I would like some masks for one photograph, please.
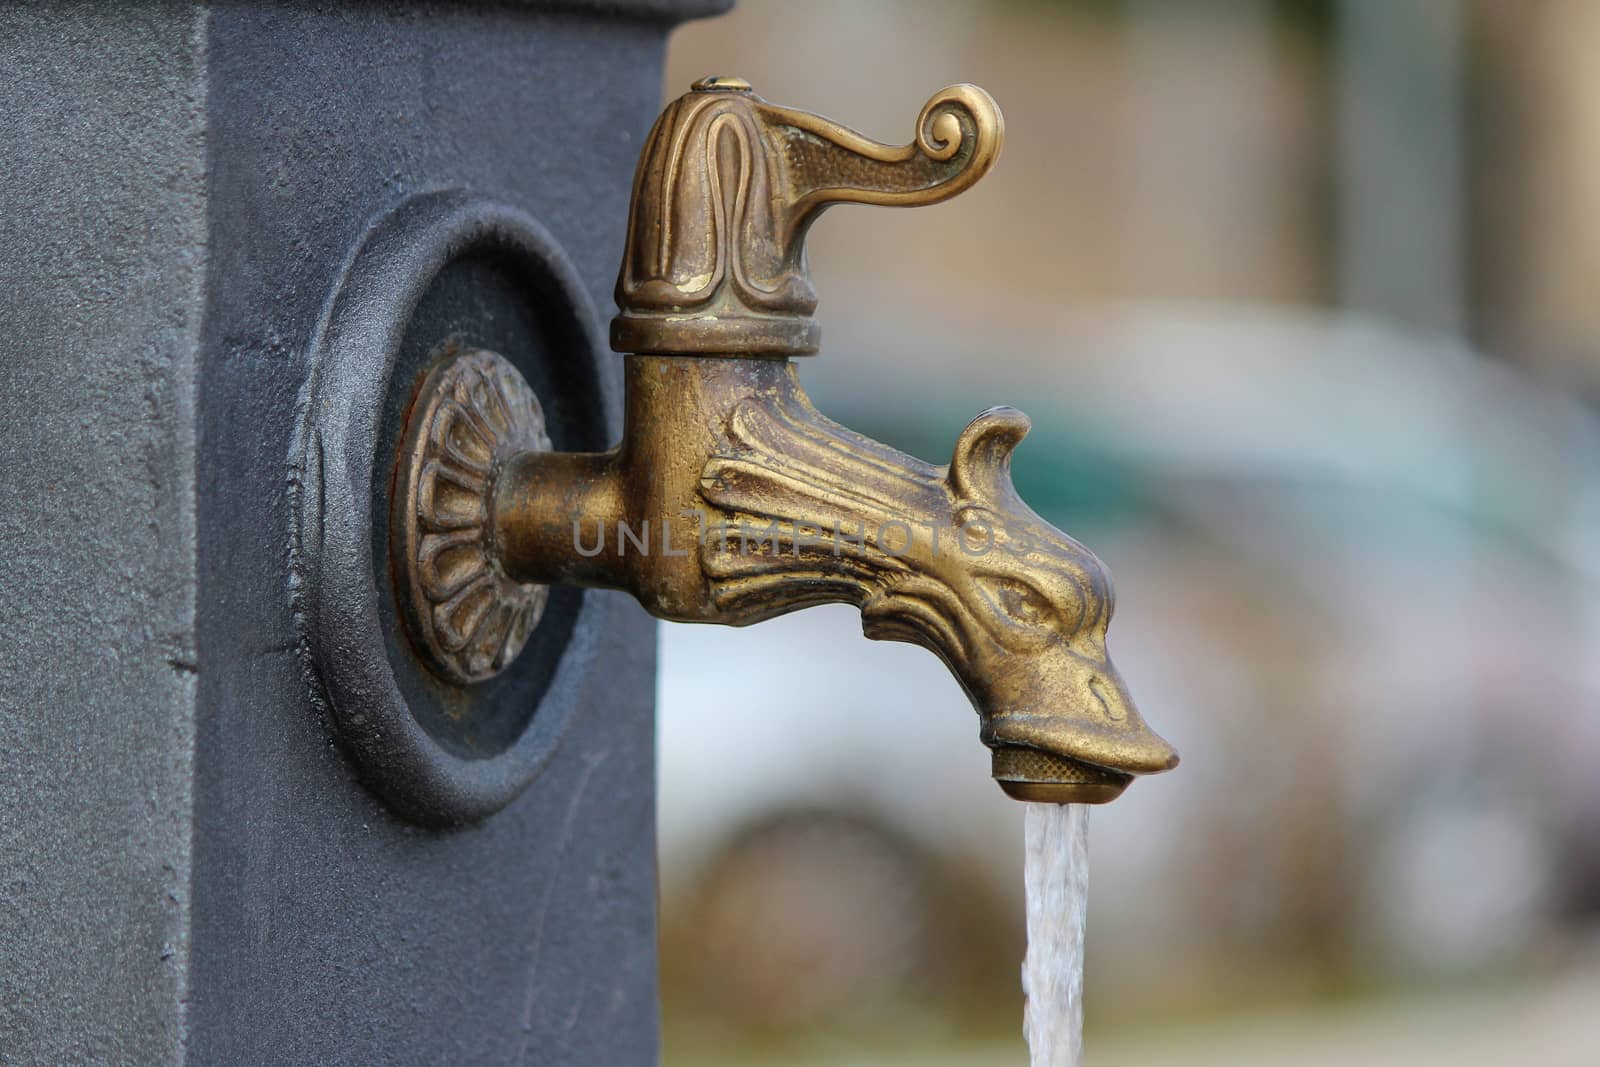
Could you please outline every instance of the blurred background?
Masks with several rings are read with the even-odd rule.
[[[926,96],[952,81],[983,84],[1006,110],[1008,143],[992,175],[951,204],[914,211],[835,207],[811,233],[825,349],[800,370],[823,412],[927,460],[943,462],[966,420],[995,402],[1023,407],[1036,428],[1014,457],[1017,486],[1039,512],[1098,551],[1119,582],[1110,647],[1147,719],[1182,751],[1185,764],[1092,814],[1086,1035],[1091,1064],[1592,1064],[1600,1035],[1600,439],[1600,5],[1587,0],[742,0],[731,16],[682,28],[673,40],[666,95],[707,73],[743,74],[767,99],[824,113],[883,141],[905,143]],[[991,783],[974,713],[944,669],[922,649],[865,641],[853,608],[815,609],[747,630],[662,628],[661,721],[663,962],[667,1064],[1021,1064],[1022,810]]]

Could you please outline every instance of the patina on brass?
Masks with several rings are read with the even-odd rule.
[[[1004,406],[981,413],[959,436],[949,465],[934,467],[825,419],[810,403],[789,358],[816,350],[815,301],[803,252],[804,230],[821,206],[840,201],[912,205],[936,202],[972,184],[995,161],[1002,138],[1001,113],[985,92],[970,85],[942,90],[923,108],[913,145],[885,147],[815,116],[766,104],[740,79],[706,79],[664,111],[640,158],[612,344],[627,355],[625,429],[621,444],[605,453],[494,452],[480,545],[488,571],[531,590],[556,583],[627,590],[657,617],[674,621],[745,625],[818,603],[856,604],[867,637],[916,643],[938,654],[961,683],[981,716],[981,740],[994,750],[993,776],[1011,796],[1032,801],[1098,803],[1117,797],[1135,775],[1165,771],[1178,762],[1173,748],[1145,725],[1105,651],[1113,600],[1109,575],[1093,553],[1034,514],[1012,488],[1009,457],[1030,426],[1024,414]],[[417,642],[446,677],[462,678],[459,661],[440,660],[426,638]],[[450,382],[467,353],[445,358],[428,381]],[[396,522],[408,528],[423,517],[403,509]],[[401,477],[419,477],[427,466],[414,463]]]

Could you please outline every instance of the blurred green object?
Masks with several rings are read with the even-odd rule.
[[[1329,40],[1334,32],[1337,15],[1335,0],[1262,0],[1261,6],[1268,15],[1287,28],[1301,32],[1320,43]],[[1082,14],[1104,17],[1119,17],[1128,5],[1128,0],[989,0],[993,7],[1046,14],[1075,15]],[[1143,6],[1166,3],[1176,6],[1195,7],[1194,0],[1139,0]]]
[[[1100,436],[1075,431],[1057,413],[1040,410],[1034,413],[1034,426],[1013,457],[1012,476],[1018,492],[1042,518],[1065,529],[1080,520],[1112,520],[1148,512],[1154,503],[1146,489],[1141,471],[1124,456],[1108,449]],[[953,407],[946,410],[922,411],[912,414],[881,409],[837,412],[842,421],[861,428],[861,432],[931,462],[947,462],[952,425],[959,428],[964,420],[963,412]]]

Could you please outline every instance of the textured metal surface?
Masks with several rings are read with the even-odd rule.
[[[194,14],[170,6],[81,5],[0,6],[0,426],[0,544],[5,562],[0,599],[7,637],[0,645],[0,1063],[175,1063],[182,1042],[190,900],[190,780],[197,677],[193,410],[205,254],[203,29]]]
[[[200,427],[200,521],[201,603],[201,727],[199,731],[191,1057],[198,1063],[647,1063],[656,1045],[653,822],[652,626],[624,601],[577,634],[605,669],[570,679],[559,696],[573,720],[554,759],[518,802],[473,829],[419,833],[359,786],[307,693],[285,586],[291,443],[317,323],[363,233],[396,206],[430,190],[461,188],[480,200],[516,205],[538,219],[571,255],[595,307],[605,298],[622,240],[629,171],[658,99],[663,25],[594,24],[569,14],[542,17],[507,8],[446,6],[424,13],[371,4],[333,10],[245,3],[214,11],[211,23],[211,273],[228,282],[209,289]],[[461,305],[468,340],[516,309]],[[556,424],[566,404],[593,398],[540,391]],[[616,367],[602,386],[617,403]],[[359,506],[330,496],[327,509]],[[608,439],[616,422],[591,428]]]
[[[307,686],[288,590],[290,455],[314,337],[330,296],[372,222],[415,195],[451,188],[528,211],[570,251],[592,307],[606,301],[622,240],[630,170],[659,99],[661,50],[670,19],[715,5],[660,2],[586,5],[177,3],[40,3],[0,8],[0,268],[6,309],[0,533],[9,567],[0,595],[12,632],[0,657],[0,1061],[26,1063],[650,1063],[656,1054],[651,622],[623,598],[597,592],[594,624],[571,615],[571,633],[603,667],[548,691],[572,723],[538,781],[512,807],[468,830],[430,833],[395,818],[358,780]],[[618,373],[591,385],[529,352],[519,368],[557,384],[549,413],[561,447],[603,447],[616,427]],[[452,328],[493,335],[519,314],[505,286],[474,286],[424,312]]]

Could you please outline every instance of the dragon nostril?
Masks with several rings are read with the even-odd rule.
[[[1127,711],[1123,702],[1107,692],[1107,686],[1103,678],[1098,676],[1091,678],[1089,688],[1091,692],[1098,701],[1107,718],[1114,722],[1123,722],[1126,718]]]

